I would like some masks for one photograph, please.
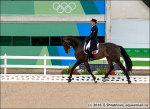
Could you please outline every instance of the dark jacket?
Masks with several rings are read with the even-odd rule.
[[[90,52],[91,51],[97,50],[97,37],[98,29],[96,25],[91,28],[91,33],[89,37],[89,40],[91,40],[90,48]]]

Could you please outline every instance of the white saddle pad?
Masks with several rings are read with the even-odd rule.
[[[83,50],[85,54],[89,54],[85,51],[89,50],[91,42],[90,40],[87,45],[86,42],[85,42]],[[97,45],[98,50],[92,51],[92,54],[97,54],[99,49],[99,42]]]
[[[91,40],[90,40],[86,46],[86,50],[88,50],[90,48]]]

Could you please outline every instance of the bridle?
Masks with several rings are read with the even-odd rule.
[[[64,41],[64,45],[65,45],[68,51],[69,54],[70,51],[70,47],[67,42]]]
[[[63,45],[67,47],[65,48],[68,50],[68,54],[69,53],[73,51],[73,49],[71,49],[67,42],[62,39],[61,38],[61,43],[65,44]]]
[[[68,48],[66,49],[69,49],[69,47],[68,43],[64,41],[64,45]]]

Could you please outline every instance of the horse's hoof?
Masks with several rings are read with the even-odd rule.
[[[106,82],[108,80],[105,78],[101,81]]]
[[[131,84],[131,81],[129,79],[128,84]]]
[[[68,79],[68,83],[72,82],[71,81],[71,79]]]
[[[96,81],[96,77],[93,77],[93,80]]]
[[[68,81],[68,83],[71,83],[71,81]]]
[[[94,81],[94,83],[97,83],[97,81]]]

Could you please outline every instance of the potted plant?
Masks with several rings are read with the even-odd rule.
[[[69,67],[67,69],[63,69],[60,73],[61,74],[70,74],[71,70],[73,66],[69,64]],[[77,69],[74,69],[73,74],[78,75],[79,75],[79,73]]]

